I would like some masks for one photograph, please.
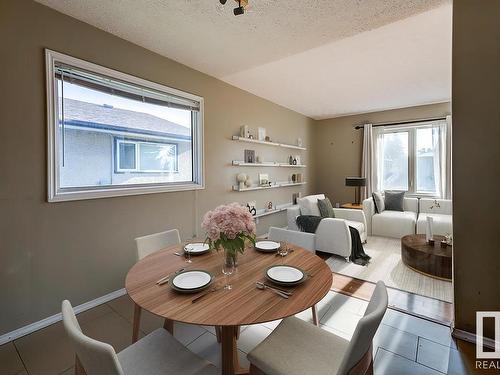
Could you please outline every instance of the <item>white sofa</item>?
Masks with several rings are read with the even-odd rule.
[[[294,232],[289,235],[308,237],[307,242],[314,238],[314,248],[315,250],[339,255],[347,259],[351,254],[351,239],[349,226],[356,228],[360,235],[362,242],[366,242],[367,237],[365,216],[363,211],[354,209],[341,209],[334,208],[335,218],[324,218],[319,224],[315,234],[301,232],[297,226],[296,219],[299,215],[311,215],[320,216],[317,200],[326,198],[323,194],[311,195],[298,199],[298,205],[287,209],[288,230]]]
[[[420,201],[416,232],[418,234],[426,234],[426,225],[427,217],[433,217],[433,222],[432,228],[433,230],[433,234],[442,235],[447,235],[452,233],[452,200],[438,199],[421,198]]]
[[[367,225],[366,226],[368,235],[399,238],[409,234],[415,234],[415,229],[418,213],[418,198],[404,198],[404,202],[403,205],[404,211],[399,211],[385,210],[381,213],[376,213],[373,198],[371,197],[363,200],[363,211],[365,215]]]

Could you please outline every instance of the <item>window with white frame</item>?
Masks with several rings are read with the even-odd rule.
[[[402,126],[386,126],[377,128],[374,132],[376,139],[376,183],[378,190],[392,190],[407,191],[410,195],[423,196],[444,197],[450,174],[449,167],[447,160],[449,158],[447,125],[444,120],[425,123],[409,124]]]
[[[52,51],[46,50],[48,106],[48,183],[49,201],[83,199],[203,188],[203,98],[106,68]]]
[[[147,173],[174,172],[178,172],[177,153],[177,145],[170,143],[157,143],[131,140],[117,138],[115,148],[115,171],[124,173],[133,171]]]

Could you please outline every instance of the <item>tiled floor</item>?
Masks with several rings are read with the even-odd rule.
[[[448,327],[440,325],[392,310],[388,310],[374,340],[375,374],[387,375],[396,374],[449,374],[457,375],[474,373],[473,367],[474,346],[463,342],[458,345],[452,340]],[[0,375],[27,374],[32,375],[73,374],[74,355],[65,334],[61,322],[53,325],[7,344],[0,346]],[[118,352],[130,344],[132,325],[133,304],[128,296],[124,296],[78,315],[79,321],[84,332],[94,338],[110,343]],[[366,309],[368,302],[331,291],[318,305],[318,311],[322,328],[342,337],[350,339],[358,321]],[[217,342],[213,328],[179,324],[175,324],[175,336],[192,351],[218,365],[220,364],[220,348]],[[246,354],[261,341],[270,334],[279,322],[271,322],[258,325],[243,327],[238,343],[241,364],[248,366]],[[162,325],[162,319],[143,311],[141,325],[142,335],[146,334]],[[311,321],[310,309],[297,315],[302,319]],[[494,373],[485,371],[486,375]]]

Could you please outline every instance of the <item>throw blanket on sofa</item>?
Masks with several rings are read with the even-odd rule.
[[[351,237],[352,247],[351,252],[350,259],[353,263],[364,266],[368,264],[371,258],[365,253],[359,233],[356,228],[349,226],[350,233]],[[299,215],[296,220],[297,225],[301,231],[309,233],[315,233],[318,226],[320,222],[323,218],[319,216],[307,215]]]

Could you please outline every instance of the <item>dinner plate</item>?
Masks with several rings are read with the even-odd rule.
[[[197,291],[204,288],[210,284],[212,280],[212,276],[208,272],[201,270],[191,270],[182,272],[173,277],[171,281],[171,285],[174,289],[184,291]]]
[[[272,281],[275,282],[288,285],[300,283],[304,280],[306,275],[303,271],[298,268],[292,266],[282,265],[278,265],[270,267],[266,270],[266,277]]]
[[[280,243],[272,241],[259,241],[255,243],[255,248],[260,251],[269,252],[275,252],[279,249],[280,245]]]
[[[189,252],[190,254],[195,255],[203,254],[209,251],[210,249],[208,244],[204,243],[190,243],[185,245],[184,250]]]

